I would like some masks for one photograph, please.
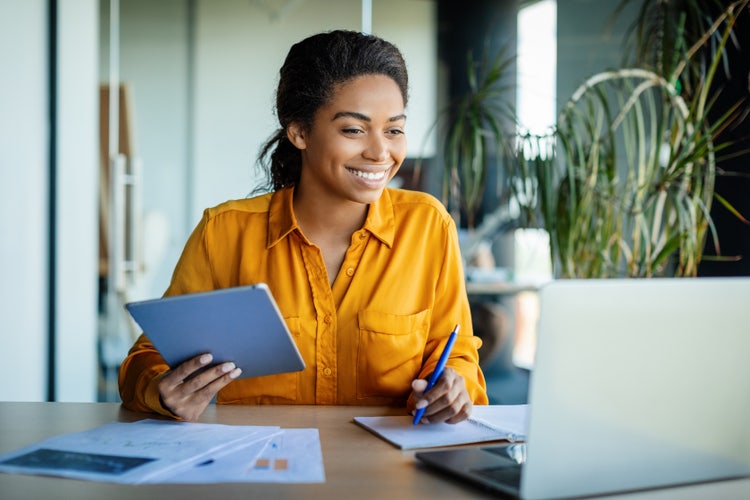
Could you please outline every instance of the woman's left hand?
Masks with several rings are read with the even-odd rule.
[[[412,382],[413,396],[417,409],[426,408],[420,423],[434,423],[443,422],[454,424],[465,420],[470,416],[473,406],[463,378],[451,368],[446,367],[436,384],[425,394],[424,391],[427,386],[427,381],[423,379],[417,379]]]

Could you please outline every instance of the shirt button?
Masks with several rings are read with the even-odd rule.
[[[331,323],[332,319],[330,315],[326,315],[324,318],[324,323],[329,324]]]
[[[324,371],[323,370],[325,376],[330,376],[332,374],[332,370],[329,368],[325,368]]]
[[[346,271],[346,275],[350,277],[353,276],[354,272],[354,269],[352,268],[347,268]]]
[[[361,231],[359,235],[360,239],[365,239],[366,237],[367,236],[365,231]]]

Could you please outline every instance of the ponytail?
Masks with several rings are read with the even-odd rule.
[[[266,182],[257,190],[267,192],[297,185],[301,172],[301,152],[289,141],[285,129],[280,129],[269,138],[262,148],[259,155],[259,160],[267,175]]]

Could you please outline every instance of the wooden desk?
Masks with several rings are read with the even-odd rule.
[[[355,498],[360,499],[383,498],[391,500],[418,499],[497,498],[484,490],[438,475],[415,462],[413,451],[400,451],[352,422],[353,416],[399,414],[402,410],[395,408],[370,407],[248,406],[211,406],[204,415],[201,422],[246,425],[279,425],[286,428],[314,427],[319,429],[327,482],[320,484],[262,484],[258,483],[187,485],[125,485],[36,476],[0,474],[0,497],[4,499],[48,499],[57,498],[111,500],[136,498],[140,500],[180,498],[243,499],[252,498],[281,500],[301,498],[333,500]],[[55,435],[86,430],[113,420],[133,421],[152,416],[123,410],[118,403],[18,403],[0,402],[0,453],[5,453]],[[746,479],[612,497],[607,498],[662,499],[747,498],[750,493],[750,479]]]

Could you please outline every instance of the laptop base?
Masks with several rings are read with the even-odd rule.
[[[446,472],[469,481],[492,491],[499,492],[513,498],[518,498],[520,494],[520,484],[522,461],[525,456],[525,444],[509,444],[498,446],[469,447],[440,451],[432,451],[416,452],[415,457],[431,468]]]

